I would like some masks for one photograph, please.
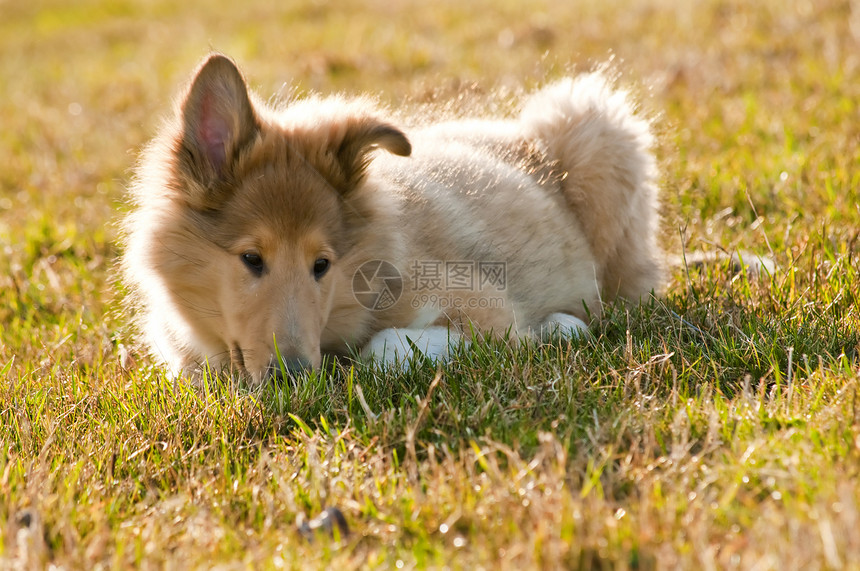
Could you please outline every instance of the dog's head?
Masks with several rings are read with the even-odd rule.
[[[235,63],[222,55],[212,55],[201,64],[180,103],[169,144],[166,188],[157,190],[168,197],[169,222],[158,229],[154,266],[184,320],[209,354],[200,356],[214,363],[229,363],[258,382],[280,371],[320,366],[320,341],[338,288],[350,287],[351,275],[340,263],[349,252],[351,228],[350,197],[364,181],[371,151],[377,147],[402,156],[410,155],[411,147],[403,132],[377,118],[369,104],[337,100],[305,106],[314,113],[274,112],[251,95]]]

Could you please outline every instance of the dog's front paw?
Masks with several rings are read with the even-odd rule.
[[[561,335],[568,338],[576,338],[588,334],[589,330],[587,324],[580,319],[572,315],[564,313],[552,313],[545,319],[541,325],[540,336],[546,338],[556,335]]]
[[[459,335],[451,331],[446,327],[437,326],[421,329],[397,328],[385,329],[375,334],[361,351],[361,358],[366,359],[373,359],[378,363],[387,366],[401,366],[409,364],[416,350],[433,361],[447,358],[452,349],[459,343]]]

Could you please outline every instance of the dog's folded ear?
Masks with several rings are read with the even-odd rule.
[[[257,120],[244,78],[232,60],[220,54],[213,54],[206,59],[198,69],[180,106],[181,126],[181,142],[180,165],[189,179],[199,183],[200,187],[188,189],[191,206],[205,209],[218,202],[219,185],[229,177],[231,166],[243,149],[254,140],[259,129]]]
[[[363,177],[370,160],[370,154],[374,149],[381,148],[399,156],[409,156],[411,152],[411,145],[405,134],[395,127],[373,118],[358,118],[348,123],[344,136],[337,148],[336,155],[342,171],[344,190],[348,190],[358,184]]]
[[[342,193],[348,193],[359,185],[364,178],[374,150],[381,149],[399,156],[410,156],[412,148],[407,136],[398,128],[384,120],[371,101],[361,98],[349,100],[337,96],[323,99],[312,98],[294,103],[284,113],[283,122],[287,127],[292,145],[331,185]]]

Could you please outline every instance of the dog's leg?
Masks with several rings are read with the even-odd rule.
[[[552,313],[541,323],[540,330],[540,337],[545,339],[556,334],[561,335],[567,338],[575,338],[588,334],[588,328],[587,324],[578,318],[572,315],[564,313]]]
[[[422,329],[400,328],[393,328],[385,329],[375,334],[361,351],[362,358],[375,360],[376,362],[387,366],[404,365],[408,363],[416,349],[423,355],[434,361],[444,360],[449,354],[460,342],[461,336],[447,327],[441,326],[432,326]]]

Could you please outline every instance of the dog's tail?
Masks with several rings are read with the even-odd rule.
[[[520,117],[526,135],[562,175],[561,185],[565,198],[587,236],[598,264],[597,272],[606,300],[618,295],[635,300],[662,285],[662,255],[657,246],[657,166],[651,150],[653,142],[650,121],[636,114],[627,92],[613,88],[612,82],[601,73],[594,72],[553,84],[534,94],[528,101]]]

